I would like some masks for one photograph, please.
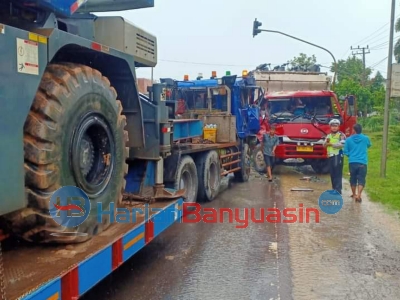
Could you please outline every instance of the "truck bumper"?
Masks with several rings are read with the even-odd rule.
[[[285,143],[277,146],[275,153],[277,159],[284,160],[294,158],[300,158],[304,160],[313,159],[311,160],[318,159],[323,159],[327,158],[327,153],[325,148],[321,144],[317,144],[312,146],[310,144],[306,145],[300,144],[302,145],[298,145],[293,143]]]

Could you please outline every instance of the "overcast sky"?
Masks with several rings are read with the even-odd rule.
[[[262,28],[280,31],[306,40],[331,50],[337,60],[347,58],[351,53],[350,46],[357,47],[369,46],[371,53],[366,55],[366,66],[372,66],[386,75],[391,0],[248,0],[244,1],[212,0],[155,0],[155,7],[130,11],[109,13],[100,15],[119,15],[156,36],[158,41],[158,63],[154,70],[154,80],[164,76],[182,80],[186,73],[193,79],[199,73],[208,78],[214,69],[220,77],[228,70],[240,76],[242,69],[252,70],[261,63],[282,64],[302,52],[308,55],[316,54],[318,63],[329,67],[333,60],[327,52],[281,35],[264,32],[252,38],[252,24],[255,18],[262,22]],[[142,68],[137,70],[137,76],[150,78],[150,68]],[[396,16],[400,16],[400,5],[396,4]]]

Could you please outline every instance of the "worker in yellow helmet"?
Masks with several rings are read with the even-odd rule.
[[[346,138],[345,134],[339,131],[340,121],[336,119],[332,119],[329,123],[331,132],[327,135],[324,143],[324,147],[326,147],[329,161],[331,182],[332,184],[332,189],[336,190],[338,193],[342,194],[342,186],[343,164],[343,149]]]

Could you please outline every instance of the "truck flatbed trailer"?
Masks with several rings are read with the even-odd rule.
[[[3,246],[4,279],[5,283],[6,299],[41,300],[70,300],[79,298],[150,242],[157,236],[181,218],[182,214],[183,199],[172,201],[160,202],[147,205],[137,202],[132,203],[125,208],[132,209],[136,214],[135,222],[111,224],[110,228],[87,242],[73,245],[49,246],[27,244],[27,245],[8,245]],[[139,209],[143,210],[143,215],[139,215]]]

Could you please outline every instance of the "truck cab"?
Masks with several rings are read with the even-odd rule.
[[[217,78],[216,72],[212,72],[210,79],[204,79],[199,75],[196,80],[190,80],[186,74],[183,81],[178,81],[168,78],[161,79],[161,83],[167,83],[166,100],[170,108],[169,113],[171,118],[186,118],[190,119],[197,118],[207,115],[230,115],[234,116],[236,120],[235,124],[237,136],[241,139],[252,137],[256,140],[257,135],[261,129],[259,119],[260,112],[259,105],[263,97],[263,89],[255,84],[254,78],[248,76],[247,72],[243,71],[241,79],[227,71],[225,76]]]
[[[343,99],[339,100],[333,91],[319,88],[330,88],[329,78],[322,74],[289,72],[259,72],[254,74],[258,83],[268,89],[260,106],[261,110],[260,120],[261,128],[257,136],[260,142],[263,134],[269,131],[270,125],[274,124],[276,128],[276,133],[279,137],[280,143],[276,150],[275,165],[310,165],[317,174],[329,172],[326,148],[323,147],[325,137],[330,132],[329,123],[332,119],[338,119],[341,123],[340,130],[347,136],[353,135],[353,126],[357,120],[356,98],[351,95]],[[254,152],[256,169],[260,172],[265,171],[261,148],[257,146]],[[287,90],[278,90],[283,87]]]

